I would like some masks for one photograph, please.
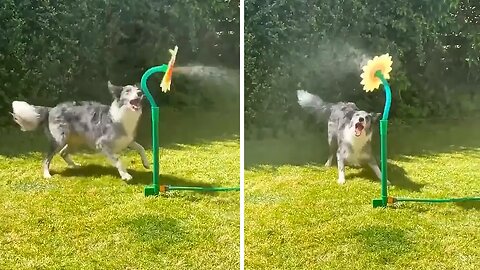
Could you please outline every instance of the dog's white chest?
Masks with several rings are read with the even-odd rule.
[[[129,136],[122,136],[120,137],[114,141],[113,146],[113,151],[116,153],[120,152],[129,146],[130,144],[134,139],[133,137]]]
[[[125,133],[116,138],[113,143],[113,148],[114,152],[119,152],[127,148],[134,139],[135,129],[136,131],[137,124],[141,115],[141,111],[133,111],[125,107],[119,108],[113,105],[110,110],[110,115],[111,113],[112,120],[120,124],[123,128]]]
[[[351,129],[345,129],[344,134],[345,142],[350,144],[352,148],[348,149],[347,160],[348,163],[354,165],[359,165],[361,160],[364,160],[369,158],[368,154],[365,150],[368,144],[371,140],[371,134],[367,135],[363,131],[359,137],[355,136],[355,131]]]

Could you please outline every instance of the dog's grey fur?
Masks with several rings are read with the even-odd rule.
[[[372,141],[372,124],[378,120],[380,114],[376,113],[370,113],[360,110],[355,103],[349,102],[328,103],[324,102],[321,98],[304,90],[297,90],[297,96],[299,105],[308,111],[323,119],[328,118],[328,134],[329,156],[325,166],[331,166],[335,155],[337,156],[338,174],[338,184],[345,184],[345,165],[358,166],[368,165],[375,173],[378,178],[381,179],[381,173],[376,160],[372,152],[371,139]]]
[[[72,167],[79,166],[69,157],[73,150],[81,146],[85,146],[95,149],[104,154],[113,165],[117,168],[122,180],[129,180],[133,177],[128,173],[118,156],[120,152],[128,147],[139,152],[144,167],[149,169],[149,163],[143,147],[135,141],[136,130],[138,122],[142,113],[142,104],[143,94],[137,86],[130,85],[122,86],[116,86],[108,82],[108,88],[113,96],[113,103],[109,106],[92,101],[72,102],[61,103],[54,107],[33,106],[21,101],[16,101],[12,103],[14,121],[25,131],[35,130],[38,126],[43,126],[50,144],[49,149],[43,162],[43,175],[46,179],[51,177],[49,169],[51,161],[55,154],[59,153],[68,165]]]

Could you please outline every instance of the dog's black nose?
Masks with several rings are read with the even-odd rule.
[[[360,117],[359,120],[359,122],[364,122],[365,119],[362,117]]]

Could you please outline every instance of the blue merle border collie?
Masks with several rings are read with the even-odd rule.
[[[370,113],[359,109],[355,103],[349,102],[328,103],[324,101],[319,97],[304,90],[297,90],[297,96],[299,105],[309,112],[321,118],[328,117],[328,134],[329,156],[324,166],[332,166],[333,159],[336,155],[338,170],[338,184],[345,184],[345,165],[354,166],[363,166],[368,165],[374,172],[377,177],[381,180],[381,172],[377,162],[372,152],[372,126],[380,117],[381,113]]]
[[[64,102],[53,107],[35,106],[23,101],[12,101],[13,112],[11,113],[15,122],[19,125],[22,131],[32,131],[42,126],[49,141],[49,149],[43,161],[43,178],[51,178],[49,167],[53,156],[58,153],[70,167],[80,166],[71,159],[70,154],[80,146],[85,146],[103,153],[108,160],[117,168],[121,178],[128,181],[132,178],[119,158],[119,153],[127,148],[130,148],[137,151],[141,157],[143,166],[148,169],[150,165],[143,147],[135,141],[137,125],[142,113],[142,105],[143,93],[136,85],[116,86],[108,82],[108,88],[113,97],[113,101],[110,106],[91,101],[73,102]]]

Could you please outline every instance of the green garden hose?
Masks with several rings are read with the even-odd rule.
[[[436,203],[453,202],[457,202],[476,201],[480,201],[480,197],[462,197],[460,198],[450,198],[438,199],[418,198],[393,198],[394,203],[395,202],[413,202],[432,203]]]
[[[241,189],[238,187],[201,187],[183,186],[178,186],[164,185],[160,186],[160,192],[165,192],[173,190],[194,191],[207,192],[211,192],[232,191],[238,191]]]

